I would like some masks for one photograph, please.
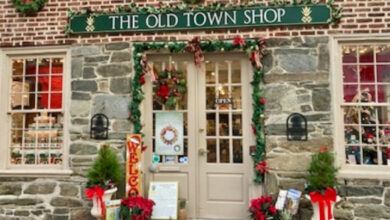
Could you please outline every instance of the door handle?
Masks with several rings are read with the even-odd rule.
[[[198,152],[200,156],[203,156],[209,152],[206,148],[199,148]]]

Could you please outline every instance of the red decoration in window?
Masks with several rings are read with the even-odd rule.
[[[56,75],[46,76],[50,74],[49,67],[41,66],[38,71],[40,75],[46,75],[44,76],[38,76],[38,82],[41,88],[40,92],[48,92],[41,95],[41,107],[48,109],[57,109],[62,108],[62,76],[58,75],[63,73],[63,66],[53,66],[51,70],[51,74],[57,74]],[[27,75],[35,75],[36,67],[35,65],[30,65],[27,69]],[[50,96],[50,107],[49,104],[49,94]]]

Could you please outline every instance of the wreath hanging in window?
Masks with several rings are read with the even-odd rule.
[[[169,125],[168,126],[161,130],[160,137],[164,144],[171,145],[177,141],[178,137],[178,132],[173,126]]]
[[[154,89],[153,87],[154,94],[154,98],[159,104],[167,106],[170,109],[174,109],[177,104],[181,102],[187,90],[187,86],[185,77],[182,71],[176,69],[172,67],[173,68],[168,68],[158,74],[158,78],[154,83]]]
[[[38,12],[42,10],[45,5],[47,1],[48,0],[12,0],[12,2],[16,10],[21,13],[26,14],[33,14]]]

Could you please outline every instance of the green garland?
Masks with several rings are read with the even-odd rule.
[[[16,10],[24,14],[33,14],[38,12],[42,10],[45,5],[47,1],[48,0],[33,0],[29,2],[26,2],[22,0],[12,0],[12,2]]]
[[[233,42],[212,40],[203,41],[198,44],[203,52],[231,51],[236,50],[245,51],[248,55],[253,66],[253,79],[251,83],[253,87],[252,100],[253,98],[253,110],[252,123],[254,134],[256,137],[256,151],[254,157],[253,155],[255,177],[254,182],[259,183],[263,182],[264,176],[264,172],[262,172],[257,168],[259,163],[265,163],[265,137],[263,132],[264,106],[264,91],[261,87],[261,83],[264,75],[263,69],[261,65],[252,58],[254,54],[260,55],[260,59],[264,53],[264,41],[256,39],[250,39],[244,40],[241,38],[236,38]],[[133,46],[134,70],[135,70],[134,77],[132,81],[132,101],[129,106],[130,118],[134,126],[133,132],[136,134],[142,134],[141,114],[140,105],[144,97],[144,93],[142,89],[143,84],[141,78],[144,74],[144,69],[142,65],[142,59],[144,56],[146,51],[153,50],[167,49],[172,53],[182,53],[186,52],[186,47],[190,44],[187,42],[171,42],[167,43],[159,42],[154,42],[150,43],[134,43]]]
[[[189,4],[198,4],[203,2],[203,0],[183,0],[184,3]]]
[[[128,5],[118,7],[112,10],[110,9],[106,9],[102,11],[93,11],[90,9],[84,9],[80,11],[74,11],[68,8],[67,16],[69,20],[75,16],[92,16],[114,14],[132,13],[133,14],[153,14],[166,13],[189,12],[199,11],[203,12],[216,11],[221,11],[235,9],[245,9],[255,7],[281,7],[289,5],[314,5],[318,3],[317,1],[313,0],[293,0],[289,1],[285,0],[274,0],[267,3],[260,3],[250,2],[246,1],[239,4],[226,3],[220,2],[214,2],[210,4],[204,5],[205,4],[193,5],[184,3],[178,4],[165,4],[160,2],[159,4],[140,7],[135,3],[133,2]],[[332,16],[331,20],[332,24],[337,24],[340,20],[342,16],[342,8],[337,9],[334,5],[334,0],[328,0],[327,5],[331,8],[332,12]],[[66,35],[69,36],[72,32],[68,23],[63,29]],[[15,1],[22,1],[20,0],[12,0]]]

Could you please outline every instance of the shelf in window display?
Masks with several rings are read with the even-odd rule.
[[[37,123],[33,123],[29,125],[29,129],[35,130],[48,129],[61,129],[63,127],[62,124],[58,123],[53,124],[47,123],[43,123],[35,124]]]

